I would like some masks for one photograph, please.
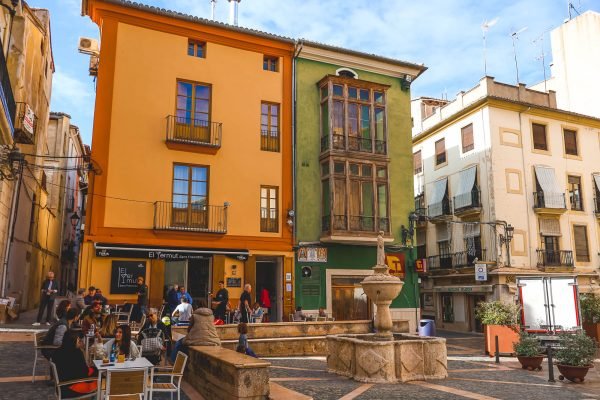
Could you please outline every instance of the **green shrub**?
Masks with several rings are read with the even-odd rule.
[[[559,341],[560,347],[556,352],[555,357],[558,363],[571,366],[587,366],[591,365],[595,357],[596,351],[596,342],[591,338],[587,336],[584,333],[580,332],[576,334],[562,334]]]
[[[518,305],[514,304],[506,303],[499,301],[494,301],[490,302],[482,302],[477,305],[475,312],[476,317],[479,318],[483,325],[501,325],[505,326],[514,325],[518,325],[518,319],[520,308]]]
[[[521,332],[519,342],[513,344],[513,348],[517,356],[532,357],[540,355],[538,339],[531,335],[526,332]]]
[[[582,315],[583,321],[586,323],[600,323],[600,296],[596,296],[595,294],[582,294],[580,298],[580,304]]]

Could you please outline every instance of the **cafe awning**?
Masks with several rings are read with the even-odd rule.
[[[111,257],[127,258],[175,260],[199,259],[207,258],[213,255],[224,255],[236,258],[242,260],[246,260],[249,255],[249,251],[245,249],[222,249],[200,248],[177,247],[157,246],[135,245],[123,244],[95,243],[95,252],[97,257],[107,258]]]

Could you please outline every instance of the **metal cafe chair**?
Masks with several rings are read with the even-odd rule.
[[[50,365],[55,384],[55,392],[57,400],[72,400],[88,398],[96,397],[97,392],[95,390],[89,393],[79,393],[71,391],[69,395],[64,395],[62,391],[62,387],[70,386],[77,383],[92,383],[97,382],[97,377],[90,377],[74,380],[64,381],[60,381],[57,371],[56,366],[53,362],[50,362]]]
[[[152,400],[154,392],[170,392],[171,396],[175,393],[177,393],[177,398],[180,399],[181,383],[186,365],[188,360],[188,356],[182,352],[178,352],[174,365],[171,367],[156,367],[152,369],[151,374],[150,385],[149,389],[150,393],[149,399]],[[166,377],[170,378],[168,382],[155,382],[154,377]]]
[[[32,383],[36,382],[35,381],[36,375],[36,369],[38,357],[42,350],[46,349],[49,350],[54,350],[58,348],[58,346],[50,345],[43,345],[43,341],[48,331],[44,331],[42,332],[38,332],[34,333],[33,337],[34,343],[34,354],[35,354],[33,366],[32,377]]]

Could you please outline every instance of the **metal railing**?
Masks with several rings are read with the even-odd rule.
[[[330,231],[331,223],[331,217],[328,215],[326,215],[322,217],[321,231],[323,232],[327,232]]]
[[[222,123],[204,120],[200,120],[170,115],[167,118],[167,126],[166,139],[168,142],[206,146],[219,148],[221,145]]]
[[[346,151],[344,150],[382,154],[387,154],[386,141],[384,140],[374,140],[371,138],[365,138],[353,136],[347,136],[343,134],[331,134],[332,143],[331,145],[331,149]],[[321,139],[321,153],[330,149],[330,142],[329,144],[330,136],[323,136]]]
[[[376,138],[375,143],[375,153],[378,154],[387,154],[386,143],[386,141],[384,140],[377,140]]]
[[[449,269],[453,269],[453,259],[451,253],[446,255],[439,255],[431,256],[427,257],[427,266],[429,270]]]
[[[533,192],[534,202],[534,208],[549,208],[566,209],[565,193],[545,193],[542,191]]]
[[[481,207],[480,196],[480,190],[475,187],[469,192],[454,196],[453,201],[455,209],[454,210],[455,213],[459,213],[473,208],[477,208]]]
[[[154,203],[154,230],[167,230],[197,232],[218,233],[227,233],[227,206],[219,206],[189,203],[176,203],[158,201]]]
[[[336,134],[332,134],[332,144],[333,142],[332,148],[335,150],[345,150],[346,148],[346,139],[344,135]]]
[[[389,218],[383,217],[376,218],[373,216],[356,216],[336,215],[331,216],[327,215],[322,217],[322,221],[321,226],[322,232],[327,232],[331,230],[338,231],[372,232],[383,231],[387,233],[390,232],[390,222]]]
[[[20,102],[16,104],[16,114],[14,122],[13,120],[15,135],[15,142],[26,144],[33,144],[35,140],[35,134],[37,131],[37,116],[32,112],[30,115],[27,111],[28,107],[26,103]]]
[[[486,261],[486,249],[479,248],[475,248],[474,251],[462,251],[452,254],[453,262],[452,262],[454,267],[468,267],[474,265],[474,260],[476,259],[479,261]]]
[[[16,112],[16,105],[15,101],[14,96],[10,82],[6,59],[5,60],[4,52],[0,50],[0,85],[1,89],[0,94],[0,99],[9,117],[9,120],[14,124]],[[4,49],[2,43],[0,40],[0,49]]]
[[[451,202],[447,196],[442,199],[441,202],[429,204],[427,208],[428,216],[432,218],[452,215],[451,206]]]
[[[348,150],[352,151],[367,152],[372,152],[373,146],[371,138],[364,138],[352,136],[348,136]]]
[[[280,151],[280,132],[271,130],[261,130],[261,150],[267,151],[278,152]]]
[[[348,228],[348,221],[346,216],[344,215],[333,215],[333,230],[347,230]]]
[[[573,252],[566,250],[551,250],[537,249],[537,266],[563,266],[572,267],[574,266],[573,257]]]
[[[321,152],[324,152],[329,149],[329,136],[322,136],[321,139]]]

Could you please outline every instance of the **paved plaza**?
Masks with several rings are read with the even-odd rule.
[[[549,383],[546,365],[541,372],[529,372],[521,369],[515,358],[502,358],[500,364],[495,364],[493,359],[482,355],[483,340],[481,336],[443,332],[442,336],[448,337],[449,379],[399,384],[364,384],[326,372],[325,357],[289,358],[278,358],[268,359],[271,364],[271,398],[289,400],[310,398],[326,400],[375,399],[511,399],[545,400],[552,399],[571,400],[600,399],[600,372],[597,368],[591,369],[584,385],[558,381],[558,371],[554,370],[557,383]],[[0,399],[18,400],[23,399],[53,399],[53,389],[47,382],[48,364],[43,360],[38,365],[36,383],[31,383],[33,356],[31,333],[0,332]],[[182,399],[203,399],[189,385],[185,385]],[[168,395],[158,395],[157,399],[168,399]]]

